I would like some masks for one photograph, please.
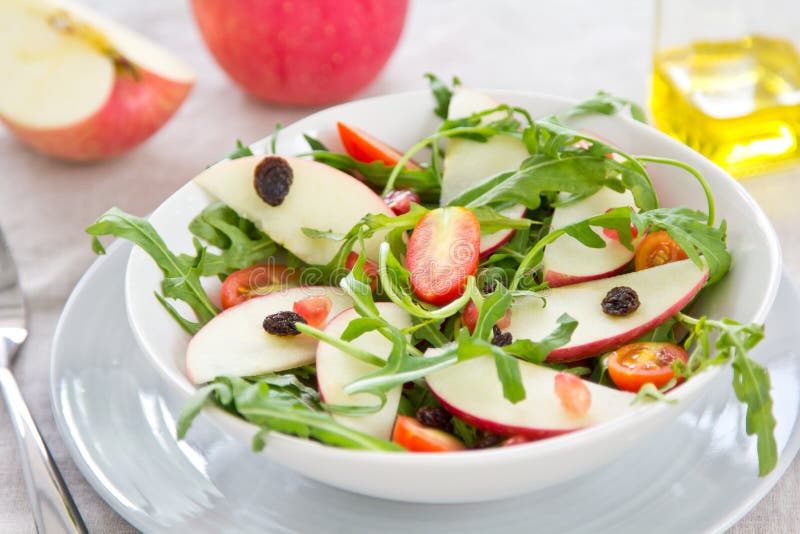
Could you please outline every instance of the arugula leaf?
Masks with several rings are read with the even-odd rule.
[[[676,376],[689,377],[700,372],[709,366],[730,362],[733,369],[733,388],[738,400],[747,406],[746,419],[746,434],[757,436],[757,447],[759,463],[759,475],[764,476],[773,470],[777,464],[778,456],[777,444],[774,434],[776,423],[773,413],[773,403],[770,392],[771,386],[768,370],[749,357],[749,352],[764,338],[764,326],[755,324],[744,325],[730,319],[712,320],[705,317],[694,318],[679,312],[674,318],[690,330],[690,335],[683,345],[688,349],[692,346],[688,366],[673,365],[676,369]],[[716,354],[711,351],[710,336],[713,332],[718,334],[714,347]]]
[[[144,219],[134,216],[114,207],[98,218],[96,222],[86,229],[87,234],[94,236],[111,235],[131,241],[151,256],[164,275],[161,287],[164,296],[186,302],[195,313],[201,326],[217,315],[219,309],[213,304],[204,290],[200,282],[205,256],[201,250],[196,258],[189,258],[172,253],[150,223]],[[170,314],[175,315],[175,308],[166,308]],[[185,328],[187,323],[181,322],[181,326]]]
[[[305,138],[312,150],[309,155],[316,161],[346,172],[366,182],[374,188],[382,188],[386,186],[387,182],[395,167],[387,165],[380,161],[376,161],[369,163],[360,162],[348,155],[331,152],[317,139],[305,134]],[[418,193],[423,200],[437,201],[440,190],[440,183],[433,169],[412,170],[406,169],[404,165],[398,172],[395,183],[395,187],[412,189]]]
[[[200,387],[194,393],[187,402],[179,416],[176,427],[176,435],[179,440],[184,439],[193,422],[205,406],[214,399],[221,405],[229,405],[232,401],[232,391],[229,384],[219,381],[215,381]]]
[[[726,225],[724,221],[716,228],[707,224],[707,216],[701,212],[687,208],[660,208],[639,214],[631,211],[631,220],[637,227],[641,234],[647,227],[666,230],[669,235],[698,267],[703,267],[703,260],[709,267],[709,285],[719,281],[728,272],[731,262],[731,258],[726,246]]]
[[[558,326],[541,340],[537,342],[527,339],[517,339],[502,349],[507,352],[515,355],[531,363],[538,364],[542,364],[550,353],[557,348],[565,345],[570,341],[571,337],[578,325],[578,322],[566,313],[560,316],[557,320]]]
[[[651,382],[646,383],[640,388],[631,404],[642,402],[655,401],[664,402],[672,404],[676,404],[678,401],[665,395],[665,392],[674,387],[678,381],[674,378],[660,388],[658,388]]]
[[[261,431],[254,437],[253,448],[259,451],[264,445],[264,432],[274,431],[306,438],[311,438],[330,445],[362,450],[385,451],[404,451],[399,445],[359,432],[336,422],[328,413],[313,407],[306,397],[307,393],[280,374],[249,379],[230,377],[218,377],[211,383],[199,389],[186,406],[180,417],[177,430],[178,438],[183,439],[190,425],[206,404],[213,403],[261,427]]]
[[[496,210],[487,206],[480,206],[469,210],[475,215],[479,222],[482,234],[489,234],[506,229],[524,230],[529,228],[533,224],[540,224],[535,221],[527,218],[510,218],[503,215]]]
[[[272,155],[276,154],[276,147],[279,135],[282,129],[282,125],[279,121],[275,125],[274,130],[270,138],[270,150]]]
[[[541,194],[547,192],[564,192],[572,194],[576,198],[586,198],[606,186],[618,190],[631,187],[636,204],[644,210],[653,209],[657,204],[654,189],[638,186],[638,173],[627,166],[612,159],[603,156],[581,155],[556,159],[543,155],[536,155],[526,160],[516,172],[497,175],[481,182],[467,190],[451,201],[451,205],[465,205],[469,207],[492,205],[503,202],[521,203],[530,209],[537,209],[541,203]]]
[[[257,264],[266,262],[281,248],[270,237],[257,229],[253,223],[240,216],[232,209],[219,201],[208,206],[190,222],[189,229],[195,236],[220,249],[220,255],[207,252],[203,267],[202,276],[226,275],[238,270]],[[190,257],[182,256],[183,261],[190,261]]]
[[[443,334],[441,330],[444,319],[421,319],[413,316],[411,320],[415,323],[410,332],[412,336],[412,341],[415,345],[420,342],[426,342],[433,347],[442,347],[451,341]]]
[[[431,91],[436,102],[436,106],[434,110],[435,114],[443,119],[447,119],[450,101],[454,92],[442,81],[438,77],[431,73],[427,73],[423,75],[428,80]],[[460,85],[460,81],[457,77],[453,77],[453,87]]]
[[[503,317],[511,305],[512,301],[512,295],[505,286],[498,284],[493,292],[488,295],[481,303],[476,302],[476,306],[479,306],[479,314],[472,334],[474,338],[486,340],[490,340],[493,330],[494,325]]]
[[[244,145],[240,139],[236,139],[236,148],[225,156],[226,159],[231,159],[231,160],[254,155],[252,151],[248,146]]]
[[[451,316],[463,308],[470,298],[475,286],[475,277],[469,277],[464,293],[457,299],[446,305],[439,308],[418,302],[412,297],[413,293],[410,281],[410,273],[400,263],[393,254],[388,243],[384,242],[380,244],[379,263],[379,276],[382,287],[389,299],[414,317],[426,319],[441,319]]]
[[[468,448],[475,448],[482,434],[477,428],[456,417],[452,417],[453,429],[453,434],[462,440]]]
[[[633,119],[643,123],[647,123],[646,115],[642,107],[632,101],[619,97],[615,96],[603,91],[599,91],[596,95],[575,105],[564,114],[565,118],[570,118],[588,114],[594,114],[613,115],[628,112]]]

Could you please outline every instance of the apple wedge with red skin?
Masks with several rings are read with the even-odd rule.
[[[600,229],[596,229],[595,233],[605,241],[606,246],[602,248],[588,247],[570,236],[565,235],[545,247],[543,262],[544,281],[551,287],[556,287],[618,275],[625,272],[635,253],[621,244],[618,239],[611,238]],[[619,193],[608,188],[603,188],[591,196],[571,204],[554,208],[550,231],[597,215],[601,215],[610,209],[636,205],[630,191]]]
[[[326,404],[354,406],[371,406],[380,401],[374,395],[363,393],[351,395],[344,392],[344,387],[359,378],[379,368],[357,359],[324,342],[319,342],[316,354],[316,373],[321,398]],[[390,439],[403,387],[399,386],[386,393],[386,402],[378,412],[362,416],[350,416],[332,413],[337,422],[381,439]],[[370,331],[353,340],[352,344],[385,360],[392,349],[392,343],[377,331]],[[397,328],[406,328],[412,326],[411,317],[398,306],[392,303],[376,303],[380,315]],[[353,308],[348,308],[329,321],[325,330],[327,334],[339,339],[352,320],[361,317]]]
[[[339,288],[322,286],[302,286],[272,293],[243,302],[220,313],[200,329],[189,342],[186,354],[186,370],[188,378],[195,384],[202,384],[222,375],[237,376],[250,376],[290,369],[315,362],[317,340],[307,335],[279,336],[267,333],[263,327],[264,318],[277,312],[292,311],[294,303],[312,296],[326,296],[331,300],[332,306],[329,318],[352,306],[352,300]]]
[[[445,206],[455,197],[489,177],[504,171],[517,169],[522,162],[529,154],[523,142],[509,135],[498,135],[490,138],[485,142],[479,142],[467,139],[453,138],[447,140],[443,167],[441,205]],[[452,96],[448,111],[448,117],[452,119],[467,117],[474,113],[484,111],[498,106],[497,102],[487,95],[467,88],[458,88]],[[514,230],[501,230],[494,233],[482,235],[480,247],[481,257],[489,254],[507,242],[513,236]],[[524,205],[515,205],[500,211],[501,215],[511,218],[523,218],[527,210]],[[481,118],[484,124],[504,117],[504,112],[497,112]]]
[[[0,118],[16,137],[39,151],[60,158],[79,161],[96,160],[115,156],[139,144],[161,128],[181,104],[194,84],[195,74],[189,66],[143,37],[77,4],[63,0],[6,0],[0,3],[0,74],[4,80],[0,87]]]
[[[277,206],[270,205],[257,194],[254,185],[255,168],[264,160],[265,156],[251,156],[219,162],[194,178],[196,184],[249,220],[273,239],[306,263],[319,265],[328,263],[338,251],[341,243],[327,239],[315,239],[304,234],[303,228],[346,233],[364,216],[370,213],[395,216],[381,198],[365,185],[351,176],[332,167],[314,161],[289,157],[269,157],[282,160],[291,168],[292,181],[287,194]],[[365,241],[367,257],[378,259],[378,249],[385,233],[379,232]]]
[[[514,404],[504,398],[493,357],[483,356],[468,360],[429,375],[425,379],[430,389],[445,409],[455,416],[485,431],[505,436],[524,436],[530,439],[541,439],[555,436],[607,421],[637,409],[630,405],[635,395],[585,381],[584,382],[591,395],[591,406],[585,415],[575,416],[566,410],[555,392],[555,381],[558,371],[523,361],[519,362],[522,383],[526,392],[526,399]],[[438,349],[430,349],[426,355],[434,356]]]
[[[538,293],[541,298],[533,296],[519,298],[512,307],[511,323],[508,329],[514,339],[541,340],[557,326],[557,320],[564,312],[579,322],[567,344],[552,351],[547,358],[547,362],[569,362],[600,354],[619,347],[650,331],[685,307],[703,287],[708,278],[708,268],[698,268],[691,260],[683,260],[644,270],[607,278],[545,290]],[[625,316],[608,315],[602,311],[601,302],[610,290],[616,287],[629,287],[637,293],[640,304],[639,308]]]

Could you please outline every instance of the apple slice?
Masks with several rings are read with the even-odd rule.
[[[266,333],[262,325],[266,316],[283,311],[292,311],[294,303],[312,296],[327,296],[332,302],[330,317],[353,305],[351,300],[340,288],[320,286],[303,286],[272,293],[249,300],[224,311],[210,321],[192,337],[186,352],[187,377],[195,384],[201,384],[221,375],[250,376],[289,369],[313,363],[318,343],[314,338],[304,335],[280,337]]]
[[[708,268],[700,269],[690,260],[683,260],[644,270],[607,278],[541,291],[540,297],[522,297],[513,304],[510,331],[515,339],[541,340],[556,327],[558,317],[566,313],[578,321],[578,325],[569,343],[552,351],[548,357],[549,362],[568,362],[599,354],[616,348],[639,337],[654,328],[685,307],[702,288],[708,277]],[[640,304],[638,309],[626,316],[613,316],[602,312],[601,303],[610,289],[621,286],[632,288],[637,293]]]
[[[4,0],[0,5],[0,106],[0,117],[17,137],[43,153],[71,160],[93,160],[114,156],[139,144],[155,132],[172,116],[194,84],[195,74],[189,66],[143,37],[79,5],[63,0]]]
[[[345,386],[362,376],[376,370],[374,366],[359,360],[322,341],[317,348],[316,359],[317,378],[321,397],[325,403],[337,405],[368,406],[376,404],[379,400],[373,395],[364,393],[349,395],[344,392]],[[363,416],[347,416],[339,414],[333,414],[334,419],[347,426],[382,439],[390,439],[403,386],[399,386],[386,393],[386,402],[379,412]],[[388,340],[378,332],[371,331],[353,340],[353,344],[383,359],[387,358],[392,346]],[[380,315],[399,328],[411,327],[412,323],[408,314],[394,303],[376,303]],[[349,322],[361,316],[351,307],[332,319],[324,331],[339,339]]]
[[[613,276],[623,272],[634,256],[634,252],[626,248],[617,240],[609,237],[600,228],[596,232],[606,243],[605,248],[590,248],[569,236],[563,236],[545,248],[543,262],[544,279],[551,287],[555,287]],[[608,188],[603,188],[594,195],[569,205],[555,208],[550,228],[555,229],[604,213],[611,208],[636,206],[631,191],[619,193]]]
[[[289,164],[292,174],[292,181],[287,194],[277,207],[267,204],[256,192],[254,185],[255,167],[265,159],[261,155],[219,162],[194,178],[195,183],[245,217],[251,220],[264,232],[299,258],[309,264],[324,264],[330,261],[339,249],[340,243],[327,239],[314,239],[304,234],[301,228],[307,228],[344,233],[350,230],[365,214],[372,213],[393,216],[393,212],[387,207],[381,198],[365,185],[349,175],[326,165],[314,161],[287,157],[281,158]],[[378,249],[384,235],[379,232],[366,242],[367,256],[373,259],[378,259]]]
[[[604,422],[634,410],[631,405],[634,395],[583,380],[591,395],[590,409],[583,415],[577,416],[566,410],[555,392],[555,379],[557,371],[520,360],[520,373],[527,397],[516,405],[504,398],[493,359],[485,356],[465,361],[427,376],[426,381],[432,392],[444,407],[454,415],[483,430],[505,436],[520,435],[533,439],[547,438]]]
[[[499,135],[491,138],[485,143],[464,139],[448,139],[443,164],[443,180],[441,198],[441,205],[445,206],[455,197],[488,177],[504,171],[516,169],[529,155],[523,141],[508,135]],[[448,117],[453,118],[465,117],[475,113],[496,107],[499,104],[487,95],[465,88],[458,88],[452,97],[448,111]],[[494,250],[509,240],[513,234],[513,230],[502,230],[494,233],[481,235],[481,255],[485,255]],[[526,210],[525,206],[517,205],[502,211],[506,217],[519,218],[524,216]],[[503,117],[503,112],[498,112],[484,117],[482,122],[486,123]]]

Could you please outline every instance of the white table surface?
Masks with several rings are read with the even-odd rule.
[[[268,134],[275,122],[290,123],[313,110],[287,109],[260,103],[244,95],[229,82],[206,51],[195,28],[187,1],[165,2],[154,0],[89,0],[90,5],[153,38],[191,62],[200,76],[192,95],[169,124],[142,146],[117,160],[88,165],[67,164],[41,156],[25,148],[0,127],[0,222],[18,263],[31,314],[31,333],[15,369],[25,396],[92,532],[127,532],[133,530],[100,499],[77,472],[55,428],[48,396],[48,358],[55,324],[70,290],[94,258],[83,229],[112,204],[139,215],[147,214],[181,184],[231,149],[237,137],[249,142]],[[619,0],[542,2],[467,0],[415,0],[400,45],[380,77],[359,96],[368,96],[426,87],[420,74],[430,71],[445,76],[458,75],[467,85],[526,90],[582,98],[602,89],[645,102],[651,50],[652,3]],[[778,175],[748,180],[745,185],[766,210],[782,239],[786,269],[797,281],[800,271],[800,231],[796,205],[800,196],[800,168]],[[0,533],[35,532],[18,464],[19,459],[7,412],[0,406]],[[772,492],[731,531],[737,533],[800,532],[800,461],[796,461]]]

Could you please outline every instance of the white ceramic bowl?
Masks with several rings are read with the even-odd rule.
[[[456,453],[422,454],[392,454],[346,450],[278,434],[271,435],[263,454],[309,477],[345,489],[377,497],[419,502],[465,502],[498,499],[549,486],[591,471],[621,455],[655,429],[678,416],[721,372],[717,367],[691,379],[672,394],[678,404],[648,403],[630,414],[601,425],[554,438],[515,447]],[[702,156],[652,128],[624,118],[603,116],[584,119],[579,127],[611,141],[630,153],[670,157],[692,164],[706,176],[716,198],[719,218],[728,220],[728,242],[735,261],[727,278],[707,293],[695,312],[717,317],[728,316],[743,322],[763,322],[777,292],[781,266],[778,239],[764,213],[738,182]],[[309,132],[334,149],[340,149],[335,124],[339,120],[360,126],[395,147],[406,148],[438,127],[439,120],[432,112],[433,102],[428,92],[415,92],[368,99],[329,108],[283,129],[276,144],[278,153],[290,155],[309,150],[301,134]],[[184,374],[184,354],[189,339],[152,296],[159,287],[161,273],[141,249],[133,249],[126,274],[126,297],[130,323],[143,349],[163,375],[166,382],[187,398],[196,390]],[[162,204],[149,219],[172,250],[193,252],[187,225],[212,199],[190,181]],[[705,208],[704,195],[693,177],[675,168],[650,164],[650,172],[663,205]],[[569,107],[568,100],[519,92],[487,91],[499,101],[527,108],[537,118]],[[214,408],[205,411],[212,421],[235,438],[249,444],[257,427]],[[212,279],[208,286],[213,299],[220,285]],[[255,152],[263,152],[266,139],[253,145]]]

